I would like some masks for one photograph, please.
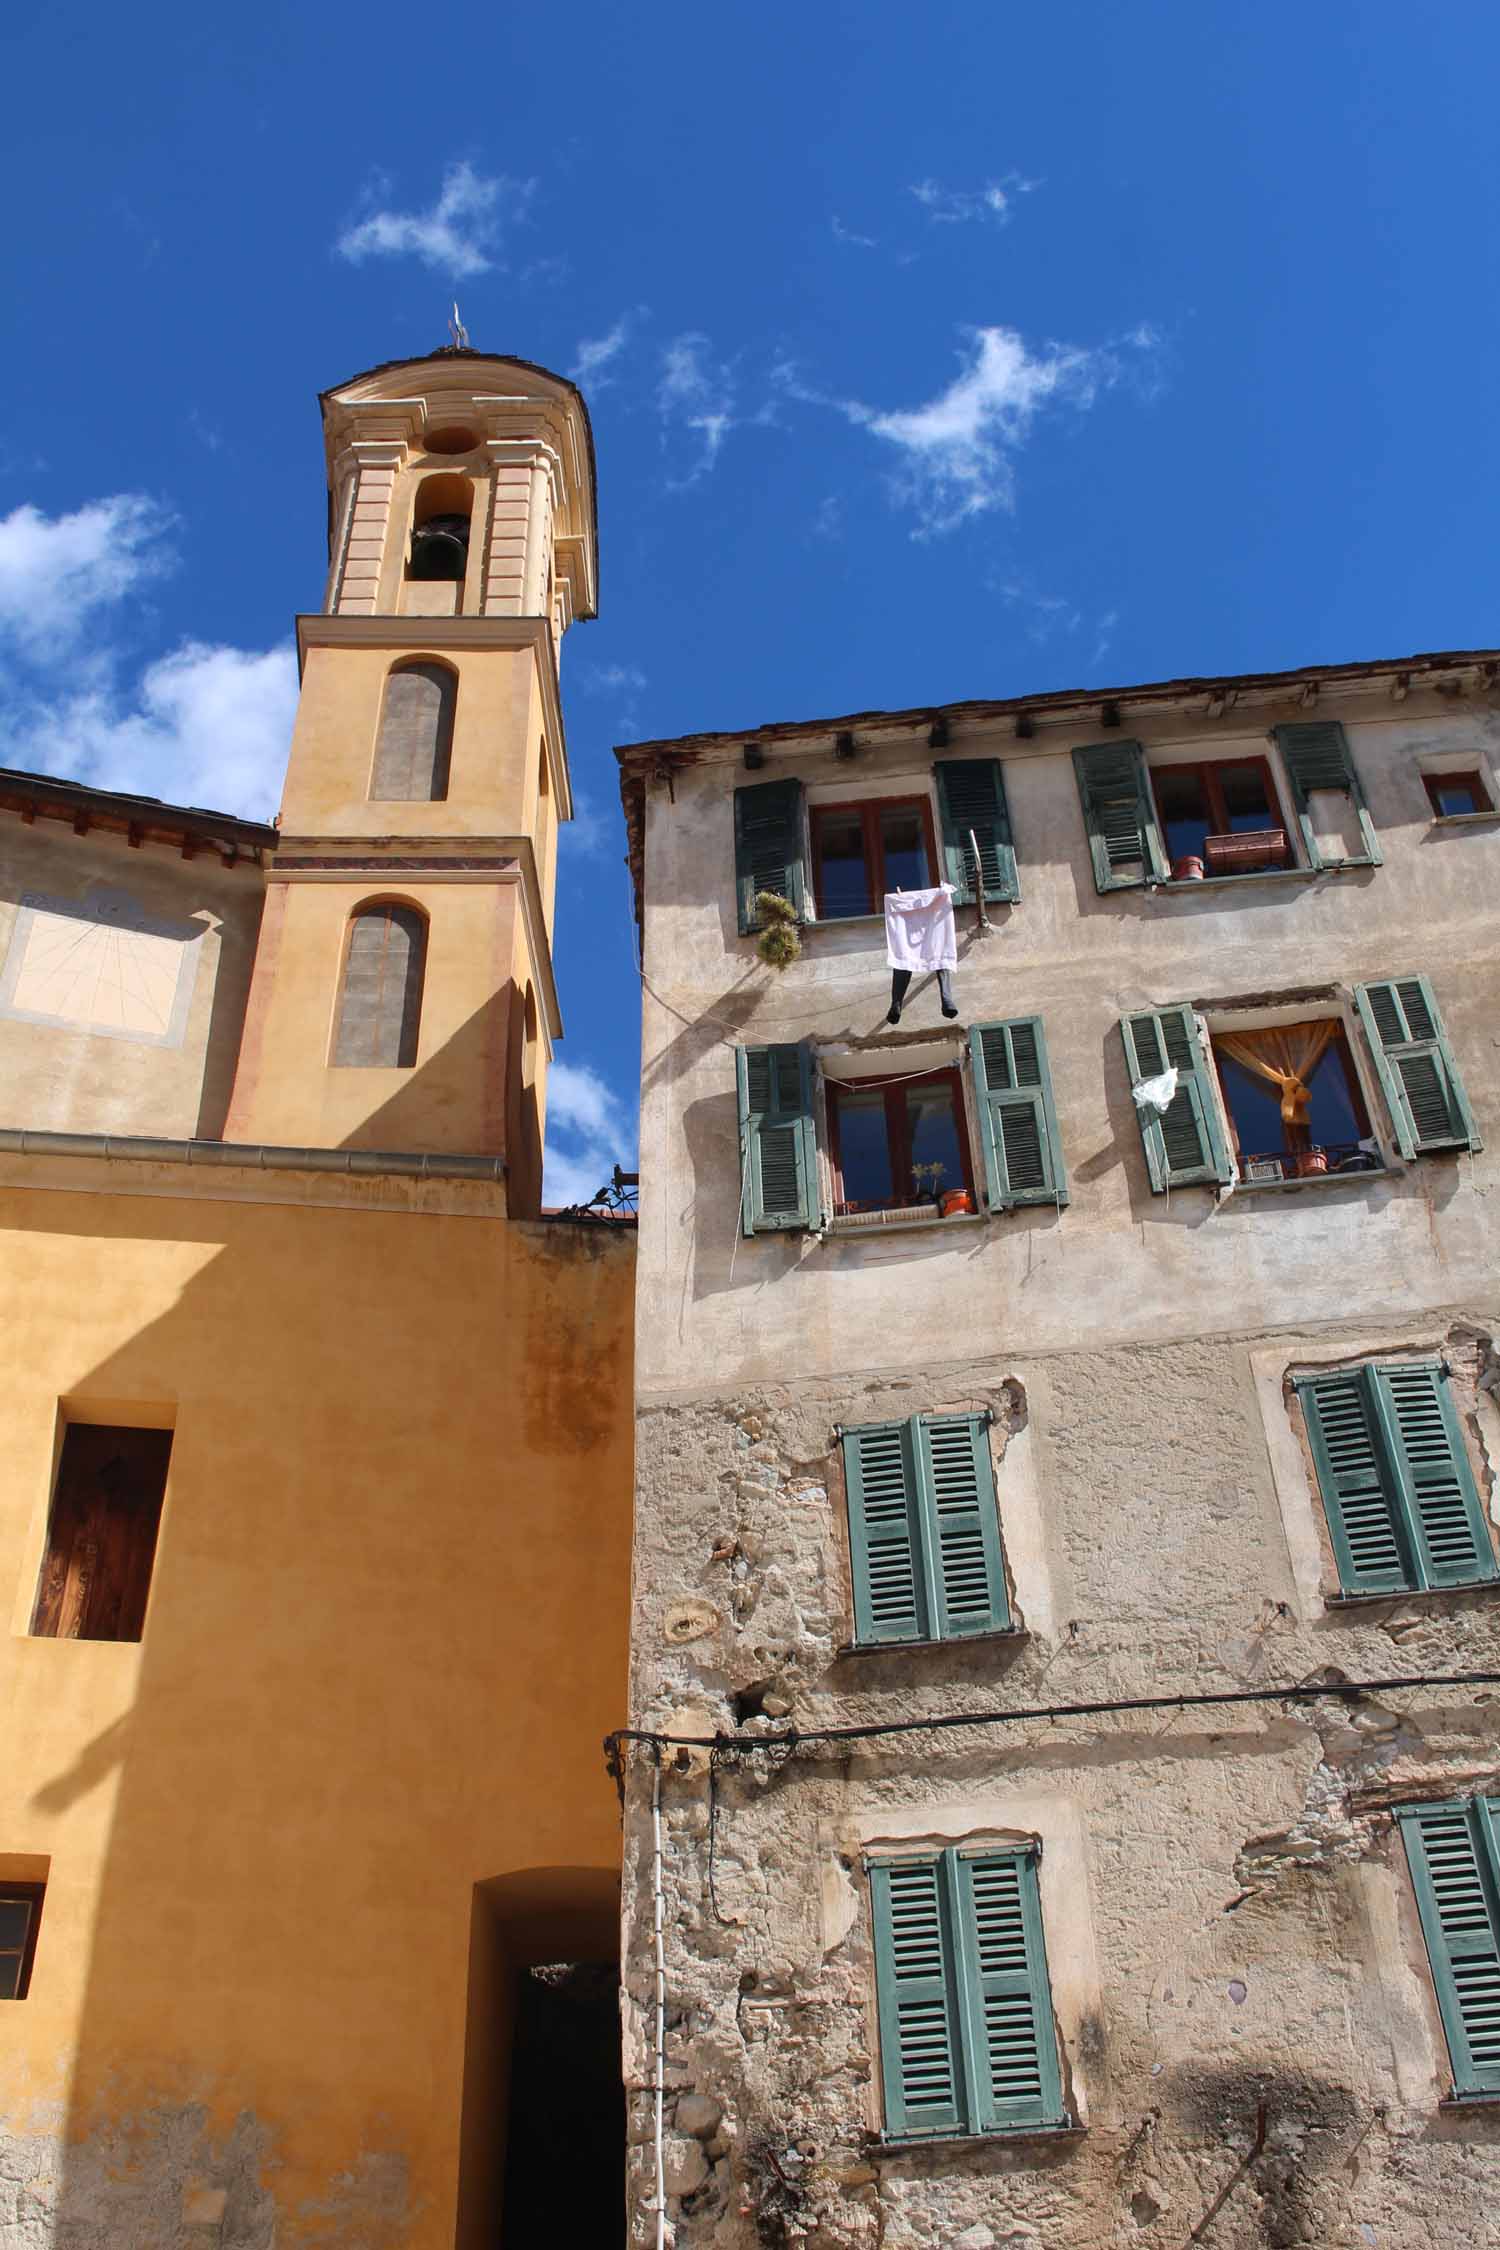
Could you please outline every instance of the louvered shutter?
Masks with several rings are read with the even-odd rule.
[[[930,1600],[932,1636],[944,1639],[1007,1629],[1010,1621],[986,1418],[981,1415],[919,1418],[912,1427],[912,1444],[917,1463],[919,1507],[925,1520],[923,1545]]]
[[[1131,1084],[1158,1076],[1174,1065],[1180,1074],[1177,1089],[1166,1115],[1134,1103],[1153,1192],[1162,1193],[1172,1186],[1206,1182],[1228,1183],[1235,1175],[1218,1117],[1216,1096],[1189,1009],[1182,1007],[1122,1018],[1121,1031]]]
[[[1365,852],[1351,855],[1338,865],[1382,865],[1383,857],[1341,723],[1318,721],[1276,726],[1273,731],[1287,768],[1308,866],[1317,869],[1329,864],[1322,856],[1311,817],[1309,798],[1315,790],[1344,793],[1356,810]]]
[[[994,759],[937,760],[935,767],[942,834],[945,879],[954,885],[956,903],[974,903],[974,855],[969,841],[971,832],[978,847],[987,903],[1015,902],[1019,897],[1018,876],[1001,763]]]
[[[987,1199],[992,1210],[1030,1203],[1067,1204],[1069,1197],[1040,1018],[974,1025],[969,1036],[985,1163]]]
[[[1363,1367],[1299,1379],[1297,1384],[1343,1592],[1370,1593],[1407,1589],[1416,1583],[1415,1566],[1375,1399]]]
[[[1094,867],[1097,888],[1101,892],[1166,878],[1167,870],[1143,749],[1138,742],[1123,741],[1073,750],[1074,763]]]
[[[1493,1804],[1483,1798],[1468,1803],[1426,1806],[1403,1812],[1400,1817],[1457,2094],[1500,2092],[1500,1920]]]
[[[932,1638],[923,1575],[918,1513],[917,1469],[910,1421],[853,1428],[843,1434],[842,1445],[849,1516],[856,1640],[860,1645]]]
[[[955,2134],[969,2125],[957,2017],[950,1901],[941,1861],[929,1859],[918,1862],[873,1863],[870,1869],[886,2132],[893,2139]]]
[[[1436,1587],[1491,1581],[1496,1575],[1494,1555],[1447,1378],[1439,1364],[1415,1362],[1372,1367],[1367,1371],[1389,1418],[1397,1467],[1409,1512],[1423,1583]]]
[[[745,1233],[816,1228],[820,1219],[810,1059],[802,1044],[736,1049],[742,1177],[742,1220]]]
[[[1355,986],[1355,997],[1389,1107],[1401,1153],[1408,1158],[1434,1150],[1466,1146],[1476,1150],[1482,1147],[1430,985],[1424,976],[1414,976]]]
[[[954,1854],[962,1996],[967,2003],[976,2126],[981,2130],[1065,2122],[1034,1853]]]
[[[754,902],[762,890],[787,898],[802,919],[806,915],[808,890],[803,842],[802,785],[795,777],[738,788],[734,794],[735,841],[739,932],[747,935],[761,927]]]

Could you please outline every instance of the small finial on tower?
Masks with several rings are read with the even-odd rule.
[[[468,333],[462,322],[456,300],[452,304],[449,331],[454,349],[470,349],[470,341]]]

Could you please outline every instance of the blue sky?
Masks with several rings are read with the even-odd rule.
[[[400,9],[111,10],[28,3],[5,37],[12,109],[4,142],[9,411],[0,431],[0,760],[253,813],[274,809],[291,710],[290,619],[319,603],[326,557],[316,392],[376,362],[439,344],[455,291],[474,344],[579,373],[594,416],[600,475],[602,613],[563,652],[571,757],[585,815],[563,858],[557,954],[567,1030],[549,1140],[555,1189],[575,1194],[632,1148],[638,1005],[611,745],[620,740],[861,709],[1487,644],[1496,639],[1499,138],[1493,120],[1500,20],[1493,6],[1186,6],[823,5],[570,10]]]

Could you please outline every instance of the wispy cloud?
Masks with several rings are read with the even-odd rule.
[[[376,256],[415,256],[425,264],[452,277],[465,278],[489,271],[496,263],[503,230],[525,221],[537,182],[482,174],[463,160],[447,169],[436,202],[426,211],[405,212],[381,207],[345,230],[336,243],[337,253],[354,264]],[[382,181],[372,193],[372,201],[388,193],[388,183]]]
[[[671,480],[677,490],[694,484],[714,467],[726,436],[735,425],[735,382],[732,364],[715,360],[709,339],[700,332],[688,332],[673,339],[662,352],[656,402],[664,423],[688,432],[694,453],[681,476]]]
[[[1092,668],[1101,663],[1111,645],[1120,614],[1115,608],[1092,614],[1070,597],[1041,592],[1023,578],[1013,576],[999,581],[988,580],[988,589],[997,594],[1007,607],[1019,614],[1027,640],[1040,647],[1058,639],[1077,639],[1081,634],[1088,637],[1090,645],[1087,662]]]
[[[170,567],[168,512],[142,495],[115,495],[53,519],[26,505],[0,520],[0,763],[71,776],[91,783],[255,816],[269,814],[277,804],[297,697],[295,654],[289,645],[259,652],[190,640],[134,671],[125,655],[126,605]]]
[[[834,239],[848,246],[872,249],[879,248],[878,238],[857,231],[846,226],[836,214],[831,220],[831,229]]]
[[[596,392],[605,388],[616,378],[607,371],[625,348],[637,316],[634,311],[626,311],[603,337],[580,340],[571,372],[573,379],[581,384],[590,384]]]
[[[553,1062],[547,1080],[547,1120],[543,1196],[547,1205],[565,1207],[586,1202],[610,1180],[615,1164],[633,1170],[637,1131],[636,1120],[603,1078],[591,1065]]]
[[[982,513],[1014,506],[1014,458],[1025,443],[1041,410],[1055,404],[1087,409],[1102,390],[1122,379],[1131,352],[1150,358],[1156,348],[1155,332],[1143,326],[1115,346],[1091,349],[1051,343],[1033,351],[1017,331],[997,326],[973,331],[964,369],[946,389],[914,409],[880,410],[851,399],[837,402],[846,416],[896,453],[895,497],[916,510],[919,520],[915,536],[937,536]]]
[[[640,699],[648,684],[647,677],[638,667],[630,664],[588,662],[579,674],[579,683],[585,693],[610,700],[614,706],[613,724],[623,734],[629,736],[639,732]]]
[[[909,191],[923,207],[932,222],[942,224],[960,224],[978,221],[1003,224],[1009,220],[1014,197],[1032,192],[1043,183],[1010,171],[999,181],[992,181],[975,190],[952,189],[930,178],[911,185]]]

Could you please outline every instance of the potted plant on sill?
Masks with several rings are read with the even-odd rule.
[[[929,1200],[937,1207],[940,1203],[940,1184],[945,1168],[940,1159],[929,1163],[914,1163],[911,1168],[913,1181],[917,1190],[917,1200]],[[924,1192],[923,1181],[930,1181],[930,1185]]]
[[[1329,1167],[1327,1152],[1320,1146],[1314,1145],[1298,1152],[1296,1158],[1296,1171],[1299,1178],[1327,1174]]]
[[[1209,872],[1216,875],[1266,871],[1285,867],[1288,863],[1287,839],[1283,827],[1208,835],[1204,840],[1203,855]]]

